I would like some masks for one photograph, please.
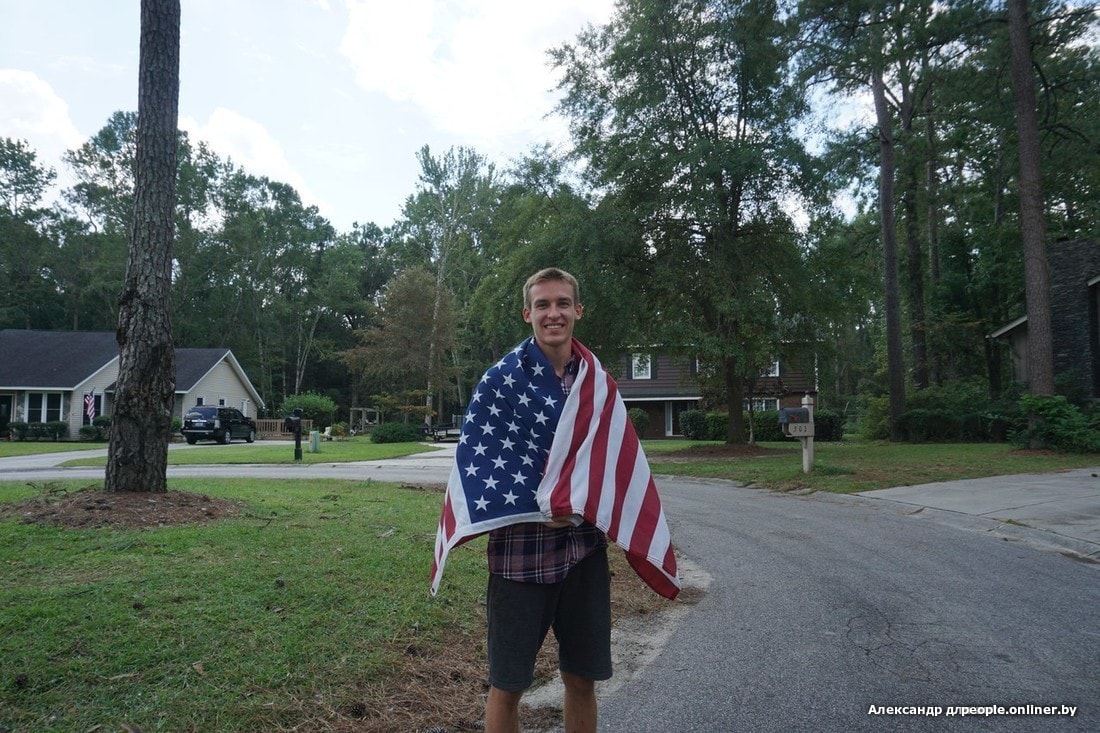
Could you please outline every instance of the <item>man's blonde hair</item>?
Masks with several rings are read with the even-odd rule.
[[[577,279],[569,273],[559,268],[551,267],[545,268],[531,275],[524,284],[523,291],[524,307],[528,309],[532,307],[530,292],[532,287],[541,282],[553,280],[564,281],[572,287],[573,293],[574,305],[580,304],[579,291],[579,285]]]

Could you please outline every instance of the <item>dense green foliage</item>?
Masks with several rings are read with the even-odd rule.
[[[588,28],[551,53],[574,146],[560,155],[547,146],[503,169],[470,148],[418,152],[422,175],[397,221],[338,231],[289,185],[251,174],[180,133],[171,323],[178,346],[228,346],[253,380],[275,418],[292,396],[312,392],[335,405],[319,422],[359,421],[349,408],[387,406],[401,394],[423,391],[424,399],[397,403],[443,422],[463,411],[480,374],[530,331],[520,318],[520,286],[532,270],[556,264],[579,276],[586,312],[576,334],[608,364],[633,345],[647,342],[699,363],[705,410],[734,415],[719,426],[725,441],[749,439],[742,397],[753,394],[762,368],[778,358],[818,377],[819,407],[840,410],[864,435],[892,435],[891,427],[917,440],[1002,438],[1017,428],[1015,398],[1006,343],[985,336],[1025,312],[1015,127],[1002,2],[886,3],[625,0],[605,26]],[[22,141],[0,138],[0,328],[116,330],[133,201],[136,114],[117,111],[95,135],[64,157],[71,184],[52,208],[42,203],[55,176]],[[1060,239],[1100,236],[1100,73],[1095,14],[1077,1],[1033,0],[1030,31],[1039,90],[1046,223],[1052,251]],[[882,129],[892,134],[897,196],[885,205],[897,218],[899,292],[888,292],[879,183]],[[905,353],[891,353],[885,319],[887,298],[900,297]],[[885,410],[900,360],[904,360],[904,417]],[[885,129],[868,102],[873,71],[886,87]],[[925,394],[958,386],[967,401],[932,405]],[[1080,403],[1079,387],[1063,379],[1057,388]],[[773,427],[757,414],[752,434],[758,439]]]
[[[303,420],[312,420],[314,426],[322,428],[331,424],[337,407],[332,398],[327,396],[311,392],[305,392],[288,396],[283,403],[282,412],[284,416],[293,414],[295,410],[301,410],[301,416]]]

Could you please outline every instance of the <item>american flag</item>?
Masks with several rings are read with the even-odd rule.
[[[578,360],[578,371],[568,396],[564,396],[553,367],[529,337],[485,373],[473,396],[464,421],[439,524],[431,577],[431,593],[436,594],[449,550],[492,529],[522,522],[539,522],[578,515],[603,530],[611,541],[623,548],[632,567],[653,590],[670,599],[680,590],[676,560],[663,510],[647,462],[616,385],[592,353],[575,339],[571,345]]]
[[[95,398],[93,393],[86,393],[84,396],[84,410],[89,420],[95,419]]]

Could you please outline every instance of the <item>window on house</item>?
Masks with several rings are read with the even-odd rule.
[[[755,412],[779,410],[779,402],[778,398],[753,398],[751,401],[752,410]],[[744,400],[743,409],[747,411],[750,409],[750,400]]]
[[[48,422],[61,420],[62,408],[62,393],[29,393],[27,400],[27,422]]]
[[[226,406],[226,400],[224,396],[220,397],[219,398],[218,405],[223,407]]]
[[[652,379],[652,366],[649,354],[632,354],[631,373],[632,379],[640,380],[641,379]]]
[[[195,405],[197,406],[201,406],[205,405],[205,398],[202,396],[197,396],[196,399]]]
[[[762,371],[760,376],[765,377],[780,377],[780,364],[778,359],[772,363],[770,367]]]

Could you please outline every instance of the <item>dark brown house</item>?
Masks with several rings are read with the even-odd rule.
[[[643,438],[673,437],[682,435],[680,424],[680,414],[687,410],[699,409],[701,397],[700,388],[697,378],[698,369],[696,360],[686,361],[655,349],[641,349],[621,358],[616,381],[627,409],[638,408],[645,410],[650,418]],[[753,390],[753,408],[757,410],[773,410],[783,407],[799,407],[804,393],[816,396],[817,388],[813,375],[787,368],[783,362],[777,361],[770,370],[759,379]],[[747,400],[744,409],[749,409]]]
[[[1055,379],[1060,392],[1077,393],[1091,399],[1100,399],[1100,241],[1087,239],[1057,241],[1048,247],[1048,262],[1050,273],[1051,328]],[[1028,378],[1027,318],[1025,314],[990,334],[989,338],[1008,341],[1013,375],[1018,382],[1026,383]]]

